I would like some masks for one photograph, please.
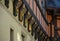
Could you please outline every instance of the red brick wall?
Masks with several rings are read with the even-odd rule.
[[[41,24],[43,28],[47,33],[47,35],[49,31],[48,28],[49,30],[48,26],[44,20],[42,16],[40,11],[39,10],[38,5],[37,7],[35,0],[34,2],[34,13],[37,18],[40,22],[40,24]],[[30,0],[30,3],[31,4],[29,4],[31,9],[33,9],[32,0]],[[40,2],[41,5],[41,0],[39,0]],[[29,2],[28,0],[27,0],[28,4]]]
[[[32,0],[30,0],[30,8],[33,9],[32,4]]]
[[[60,21],[60,17],[56,17],[59,18],[57,21],[57,28],[60,28]],[[60,37],[60,30],[57,31],[59,35]]]
[[[52,37],[54,37],[54,25],[52,25]]]
[[[39,21],[40,19],[40,14],[41,14],[38,7],[37,8],[37,17]]]
[[[34,11],[35,17],[37,12],[36,10],[37,8],[35,1],[34,2]]]

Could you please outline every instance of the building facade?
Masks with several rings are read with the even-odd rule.
[[[59,9],[57,8],[58,9],[50,7],[51,6],[47,4],[47,2],[51,2],[52,1],[42,0],[0,0],[0,41],[59,41],[60,37],[59,39],[60,33],[59,29],[60,30],[59,26],[60,28],[60,15],[58,14],[55,13],[59,13]]]

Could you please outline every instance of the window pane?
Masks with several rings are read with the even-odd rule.
[[[13,29],[10,29],[10,41],[15,41],[13,40],[14,38],[14,33]]]
[[[24,37],[25,39],[24,35],[21,35],[22,39],[22,41],[24,41]]]

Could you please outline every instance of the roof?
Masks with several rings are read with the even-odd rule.
[[[49,7],[54,8],[60,8],[60,0],[46,0],[46,5],[49,9]]]

